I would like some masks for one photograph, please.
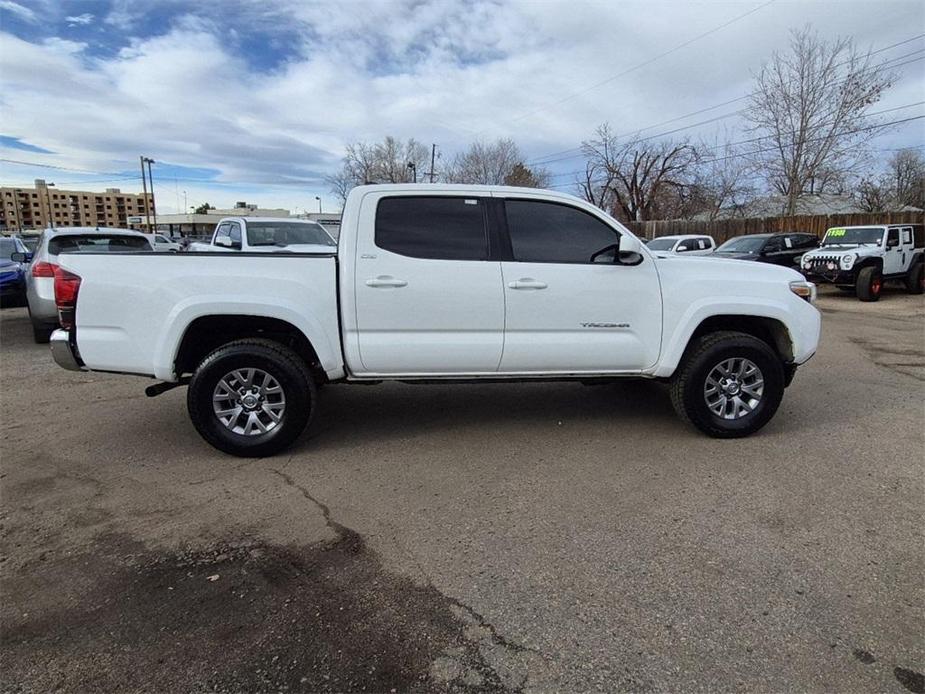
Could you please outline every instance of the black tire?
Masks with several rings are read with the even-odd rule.
[[[46,344],[50,342],[50,337],[55,328],[50,328],[40,324],[32,323],[33,338],[35,343],[38,344]]]
[[[767,424],[777,411],[783,396],[786,380],[782,362],[772,348],[764,342],[750,335],[732,331],[721,331],[700,336],[689,346],[678,368],[671,379],[669,387],[673,406],[682,419],[713,438],[738,438],[747,436],[757,431]],[[751,412],[736,419],[725,419],[714,414],[708,406],[705,394],[707,378],[716,366],[726,359],[748,359],[760,369],[764,384],[764,390],[758,403]]]
[[[908,271],[905,283],[907,293],[912,294],[922,294],[925,290],[925,264],[919,262],[912,265]]]
[[[316,400],[315,384],[303,359],[289,348],[272,340],[258,339],[243,339],[223,345],[204,358],[192,376],[187,393],[187,404],[190,417],[199,434],[212,446],[224,452],[241,457],[261,457],[273,455],[289,446],[304,431],[314,412]],[[213,395],[220,380],[235,369],[260,368],[278,382],[285,397],[285,407],[280,422],[267,433],[247,435],[234,432],[227,428],[213,411]]]
[[[861,269],[857,276],[856,283],[856,293],[859,300],[863,302],[874,302],[879,300],[881,294],[883,281],[881,272],[876,266],[868,266]]]

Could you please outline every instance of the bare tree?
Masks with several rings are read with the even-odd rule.
[[[588,202],[608,212],[612,210],[615,205],[613,190],[616,178],[613,172],[599,159],[589,159],[586,162],[585,170],[575,182],[580,191],[582,197]]]
[[[711,221],[722,215],[727,216],[744,216],[746,203],[755,195],[754,171],[749,161],[744,156],[740,145],[732,144],[727,137],[724,141],[703,142],[698,147],[698,157],[691,187],[692,191],[688,211],[691,215],[705,213]]]
[[[860,207],[866,211],[874,212],[898,210],[906,206],[911,206],[921,208],[925,207],[925,159],[919,151],[912,148],[897,151],[887,162],[887,171],[878,177],[869,176],[862,179],[853,192],[853,196]]]
[[[793,214],[800,194],[828,192],[835,183],[844,184],[845,176],[857,169],[867,154],[865,145],[875,134],[874,130],[863,130],[873,122],[866,113],[891,84],[893,77],[871,61],[870,53],[861,54],[849,38],[839,38],[827,43],[808,27],[791,33],[789,52],[774,54],[756,77],[756,82],[744,114],[751,130],[762,137],[754,151],[755,162],[762,167],[770,186],[787,199],[785,214]]]
[[[586,174],[590,184],[607,180],[607,189],[613,197],[613,211],[626,221],[642,221],[658,218],[660,200],[665,200],[671,188],[677,195],[690,185],[693,168],[696,161],[696,149],[686,140],[629,140],[622,143],[611,131],[608,124],[604,124],[597,129],[595,138],[581,144],[587,160]],[[595,196],[606,198],[606,193],[595,192]],[[592,180],[592,168],[597,180]]]
[[[391,136],[386,136],[382,142],[373,144],[362,142],[347,145],[346,152],[341,169],[326,179],[332,191],[345,200],[351,188],[368,183],[393,183],[412,182],[429,163],[429,149],[413,138],[403,142]]]
[[[925,158],[919,150],[912,148],[898,150],[891,158],[889,162],[889,174],[894,193],[893,197],[898,208],[906,205],[925,208]]]
[[[543,168],[531,169],[524,164],[522,154],[512,139],[500,139],[493,143],[475,142],[467,150],[456,155],[444,173],[445,181],[457,183],[499,185],[518,185],[532,187],[542,187],[549,184],[549,173]]]

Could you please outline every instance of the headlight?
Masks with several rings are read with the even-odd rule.
[[[805,254],[802,258],[801,262],[804,269],[811,269],[812,265],[812,260],[808,257]]]
[[[840,262],[842,269],[848,270],[852,267],[856,257],[853,253],[849,253],[842,256]]]
[[[789,285],[790,289],[793,293],[811,303],[815,303],[817,294],[815,283],[803,281],[792,281]]]

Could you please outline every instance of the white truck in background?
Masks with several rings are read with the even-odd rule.
[[[63,327],[52,335],[53,358],[65,368],[130,373],[162,380],[147,389],[149,396],[186,383],[189,415],[202,438],[220,450],[240,456],[266,456],[282,450],[298,437],[319,405],[318,385],[330,382],[570,380],[587,381],[631,377],[665,380],[678,414],[708,435],[741,438],[758,430],[772,418],[796,370],[817,351],[821,316],[813,305],[816,287],[792,269],[730,260],[655,255],[615,219],[579,198],[553,191],[491,186],[399,184],[355,187],[346,200],[338,245],[297,252],[268,254],[251,247],[230,254],[122,254],[117,257],[86,253],[63,256],[54,284]]]
[[[289,252],[300,253],[329,252],[336,248],[336,242],[319,222],[286,218],[264,217],[242,217],[225,217],[217,223],[210,243],[193,242],[187,250],[194,252],[214,251],[273,252]]]

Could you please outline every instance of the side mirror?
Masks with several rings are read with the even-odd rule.
[[[214,241],[214,245],[229,248],[234,247],[229,237],[216,237]]]
[[[685,245],[681,245],[676,248],[676,252],[683,252],[689,250],[687,246]]]
[[[899,239],[897,238],[892,238],[887,240],[887,244],[886,244],[888,248],[898,247],[899,245]]]
[[[30,263],[32,260],[33,254],[24,252],[15,252],[11,254],[11,259],[13,262],[24,263]]]
[[[242,242],[239,240],[231,240],[229,246],[232,249],[237,250],[241,250],[242,248]]]
[[[642,263],[644,256],[642,249],[644,245],[634,236],[625,234],[620,236],[618,244],[618,248],[615,261],[617,264],[634,266]]]

